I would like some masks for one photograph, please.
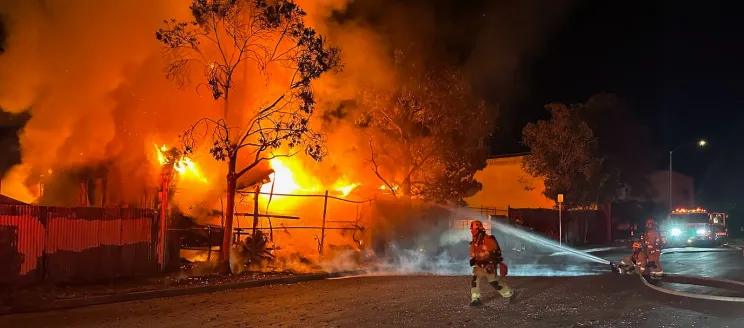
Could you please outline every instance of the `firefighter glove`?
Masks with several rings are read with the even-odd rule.
[[[476,262],[475,258],[470,258],[469,264],[471,265],[469,266],[474,266]]]

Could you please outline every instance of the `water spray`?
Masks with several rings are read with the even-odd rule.
[[[590,261],[602,264],[611,265],[612,262],[602,258],[559,244],[551,240],[502,223],[492,221],[491,224],[496,227],[499,231],[507,233],[518,237],[526,241],[529,241],[545,247],[581,258]]]

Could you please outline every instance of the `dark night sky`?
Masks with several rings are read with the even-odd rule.
[[[674,169],[696,177],[697,200],[712,206],[723,206],[712,201],[734,201],[742,195],[740,166],[744,161],[738,146],[744,136],[741,131],[743,98],[741,94],[744,51],[741,41],[742,30],[737,21],[735,5],[723,6],[711,2],[707,4],[672,1],[662,2],[644,1],[645,6],[633,1],[627,2],[591,1],[580,6],[561,28],[551,37],[543,51],[527,64],[529,72],[528,92],[524,98],[509,105],[515,114],[506,124],[518,127],[542,114],[532,109],[545,102],[581,102],[593,94],[604,91],[618,94],[631,102],[639,117],[651,131],[654,144],[662,156],[660,167],[668,166],[668,149],[704,137],[710,145],[703,150],[688,146],[675,151]],[[515,138],[515,132],[498,136],[505,141]],[[505,142],[502,151],[514,150]]]

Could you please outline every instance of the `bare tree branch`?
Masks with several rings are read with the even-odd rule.
[[[373,162],[374,168],[373,166],[373,171],[378,178],[384,183],[394,196],[398,197],[397,196],[396,188],[395,188],[383,177],[379,171],[379,166],[376,161],[375,159],[375,155],[371,140],[369,140],[369,144],[371,153],[372,154],[371,159],[372,164]]]

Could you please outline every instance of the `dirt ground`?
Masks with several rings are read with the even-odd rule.
[[[356,277],[263,287],[200,295],[105,305],[72,310],[0,317],[0,327],[202,327],[469,327],[481,325],[500,327],[740,327],[744,319],[744,305],[676,298],[648,289],[634,276],[601,275],[597,276],[550,278],[546,277],[513,277],[510,281],[519,294],[519,303],[511,304],[490,289],[484,293],[484,306],[479,308],[468,307],[470,277],[416,276]]]

